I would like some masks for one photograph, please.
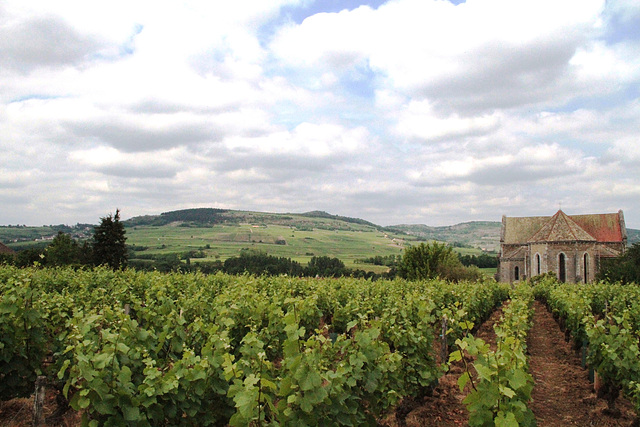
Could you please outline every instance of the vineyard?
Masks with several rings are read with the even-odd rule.
[[[590,374],[596,377],[599,397],[606,399],[608,405],[607,412],[613,415],[618,415],[619,411],[615,406],[616,400],[622,391],[634,405],[636,412],[640,412],[640,290],[637,286],[626,286],[607,284],[597,284],[576,286],[560,285],[551,281],[546,281],[535,286],[535,295],[543,302],[558,320],[568,340],[571,339],[575,350],[582,352],[583,364],[590,367]]]
[[[527,339],[532,323],[534,298],[544,302],[562,325],[578,353],[584,350],[586,366],[593,368],[612,417],[616,415],[616,399],[620,393],[640,409],[640,356],[638,346],[640,314],[638,287],[600,284],[579,286],[558,284],[549,279],[513,288],[493,282],[453,284],[438,280],[409,282],[401,280],[371,282],[357,279],[317,279],[189,274],[166,274],[108,270],[24,269],[0,266],[0,401],[32,396],[37,381],[56,391],[59,414],[71,408],[86,425],[212,425],[216,426],[277,425],[405,425],[408,412],[429,398],[453,365],[461,371],[456,386],[463,393],[469,425],[536,425],[531,399],[535,383],[529,364]],[[495,324],[495,343],[479,337],[476,331],[500,307],[500,317]]]

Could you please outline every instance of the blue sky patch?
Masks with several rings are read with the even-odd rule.
[[[361,6],[368,6],[373,9],[376,9],[383,4],[387,2],[386,0],[373,0],[369,1],[355,0],[318,0],[301,7],[283,7],[283,15],[287,16],[293,21],[298,24],[302,23],[306,18],[319,13],[337,13],[346,10],[354,10]]]
[[[120,55],[123,56],[130,55],[134,53],[134,44],[136,36],[140,34],[144,30],[144,26],[140,24],[135,24],[134,29],[133,27],[132,33],[129,37],[120,47]]]
[[[60,95],[38,94],[30,94],[18,97],[17,97],[10,100],[9,103],[19,103],[31,100],[42,100],[57,99],[62,98],[64,97]]]

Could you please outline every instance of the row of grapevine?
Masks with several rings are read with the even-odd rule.
[[[457,351],[452,353],[450,357],[451,362],[463,360],[465,353],[474,358],[473,366],[476,376],[467,368],[458,382],[462,392],[469,382],[472,388],[464,401],[469,411],[469,425],[474,426],[532,426],[536,425],[535,417],[527,405],[531,398],[534,382],[530,373],[526,353],[526,338],[532,322],[533,304],[533,291],[528,285],[521,285],[511,291],[510,302],[504,306],[501,318],[494,326],[496,337],[496,349],[492,350],[487,342],[468,333],[463,339],[456,340]]]
[[[403,397],[417,397],[427,392],[443,372],[434,355],[435,324],[448,312],[455,326],[484,320],[507,295],[508,289],[495,283],[452,285],[443,281],[409,282],[400,280],[375,282],[353,279],[307,279],[217,275],[144,273],[132,271],[114,272],[109,270],[75,271],[68,269],[19,269],[0,265],[0,395],[2,400],[30,394],[36,375],[44,375],[69,398],[72,408],[83,411],[87,425],[322,425],[336,421],[345,425],[371,425]]]
[[[603,283],[584,285],[561,284],[551,280],[545,280],[535,286],[535,293],[546,305],[566,330],[567,338],[573,338],[576,350],[583,347],[587,355],[586,361],[602,381],[602,386],[597,388],[599,395],[607,400],[610,412],[617,412],[614,402],[622,390],[631,401],[639,413],[640,411],[640,288],[634,285],[626,285]]]

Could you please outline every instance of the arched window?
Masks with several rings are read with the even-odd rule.
[[[519,280],[519,268],[517,265],[514,270],[514,280],[517,281]]]
[[[585,253],[583,257],[583,277],[584,283],[588,283],[589,279],[589,257],[588,253]]]
[[[564,253],[560,253],[559,255],[558,262],[558,278],[560,282],[566,282],[566,257]]]
[[[541,258],[539,254],[537,253],[535,257],[536,267],[536,275],[540,275],[541,273]]]

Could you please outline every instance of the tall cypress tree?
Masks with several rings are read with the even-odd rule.
[[[110,214],[103,218],[102,216],[100,225],[94,228],[93,247],[95,265],[107,265],[113,269],[122,269],[126,267],[128,258],[127,253],[125,231],[124,225],[120,221],[120,216],[119,211],[117,208],[114,216]]]

